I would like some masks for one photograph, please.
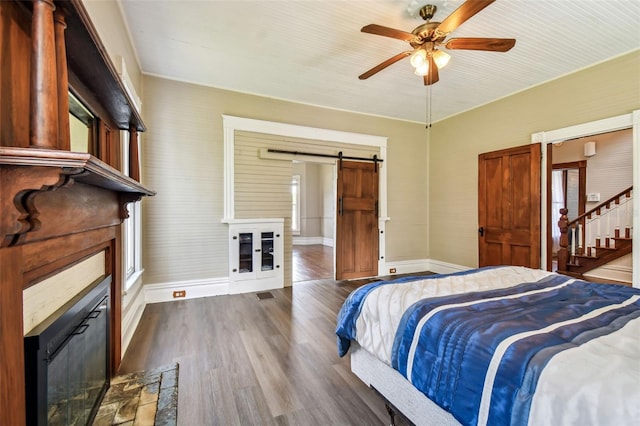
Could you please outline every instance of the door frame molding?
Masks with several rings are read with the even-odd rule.
[[[386,223],[390,219],[387,215],[387,172],[388,156],[387,149],[388,137],[349,132],[276,122],[253,119],[223,114],[224,166],[224,191],[223,224],[235,220],[234,190],[235,186],[234,154],[235,131],[246,131],[295,138],[320,140],[354,145],[367,146],[379,149],[380,156],[386,164],[379,163],[379,213],[378,224],[379,228],[378,271],[384,271]],[[317,158],[311,157],[317,163]]]
[[[551,143],[625,129],[632,128],[633,160],[633,185],[635,189],[640,188],[640,110],[634,110],[633,112],[608,118],[557,129],[535,133],[531,135],[531,143],[542,143],[541,176],[541,212],[546,212],[547,201],[549,196],[547,189],[548,176],[547,153],[547,146]],[[541,219],[541,265],[547,265],[547,232],[550,226],[547,214],[543,213]],[[640,240],[640,197],[633,196],[633,238],[636,242]],[[636,267],[633,271],[632,280],[634,287],[640,288],[640,268]],[[632,264],[640,266],[640,250],[634,250]]]
[[[587,160],[580,160],[580,161],[552,164],[551,167],[552,171],[558,170],[577,169],[579,174],[578,181],[579,191],[578,209],[577,216],[581,215],[585,213],[586,195],[586,174]],[[564,189],[565,191],[564,197],[565,199],[565,207],[567,202],[566,185]]]

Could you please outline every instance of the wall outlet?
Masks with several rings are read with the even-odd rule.
[[[587,194],[587,202],[599,202],[600,200],[600,193],[591,193]]]
[[[390,268],[389,271],[389,273],[393,273],[392,274],[397,272],[396,269],[397,268]]]
[[[173,298],[182,298],[186,297],[186,291],[184,290],[180,290],[178,291],[173,291]]]

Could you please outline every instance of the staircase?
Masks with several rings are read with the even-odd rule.
[[[568,210],[564,208],[560,210],[561,217],[558,223],[560,230],[560,248],[558,252],[558,272],[564,274],[583,279],[585,273],[632,252],[632,217],[633,209],[632,205],[633,187],[630,187],[569,222],[567,216]]]

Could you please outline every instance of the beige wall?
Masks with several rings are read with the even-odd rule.
[[[317,163],[300,162],[302,163],[293,163],[293,167],[292,171],[294,175],[300,175],[301,182],[300,199],[300,232],[299,237],[305,238],[322,237],[323,206],[324,198],[321,176],[322,166]]]
[[[142,147],[143,183],[159,193],[154,197],[143,200],[143,263],[146,268],[144,283],[155,283],[223,277],[228,276],[228,227],[221,222],[223,215],[223,139],[222,114],[329,129],[388,137],[388,148],[383,167],[388,167],[388,214],[391,219],[386,226],[386,261],[428,259],[427,162],[427,146],[424,125],[332,110],[145,76],[144,87],[145,122],[148,127]]]
[[[632,151],[633,145],[631,128],[619,131],[567,141],[560,146],[553,146],[553,164],[581,161],[587,161],[586,178],[586,193],[599,193],[601,203],[633,185],[633,160]],[[584,144],[588,141],[596,141],[596,155],[589,157],[584,157]],[[600,202],[586,202],[586,211],[594,208]]]
[[[478,154],[499,149],[529,144],[533,133],[556,129],[628,113],[640,108],[640,50],[564,77],[437,123],[433,125],[429,150],[429,218],[430,222],[429,251],[431,259],[472,267],[478,266],[477,229],[477,162]]]
[[[324,164],[320,166],[320,182],[322,197],[322,217],[321,234],[324,240],[325,244],[330,243],[330,245],[334,246],[335,223],[336,195],[336,183],[334,179],[335,169],[334,171],[334,166]]]
[[[302,193],[302,201],[303,207],[301,211],[303,218],[302,220],[303,224],[302,229],[305,233],[301,236],[312,237],[317,237],[321,236],[322,206],[322,202],[323,198],[320,177],[320,165],[311,163],[305,163],[305,176],[304,189]]]
[[[128,33],[120,10],[119,1],[93,0],[82,0],[82,1],[100,38],[117,70],[120,70],[120,57],[125,60],[127,71],[135,90],[139,96],[142,96],[142,74],[135,53],[134,49],[129,39]]]

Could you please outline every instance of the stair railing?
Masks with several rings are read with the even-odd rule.
[[[567,217],[568,209],[564,208],[560,209],[560,219],[558,223],[560,231],[560,238],[558,254],[558,272],[568,271],[569,266],[576,265],[576,256],[584,256],[595,257],[601,248],[614,248],[616,238],[631,238],[632,214],[632,199],[633,187],[631,186],[571,221]],[[625,228],[622,236],[620,230],[621,225]]]

